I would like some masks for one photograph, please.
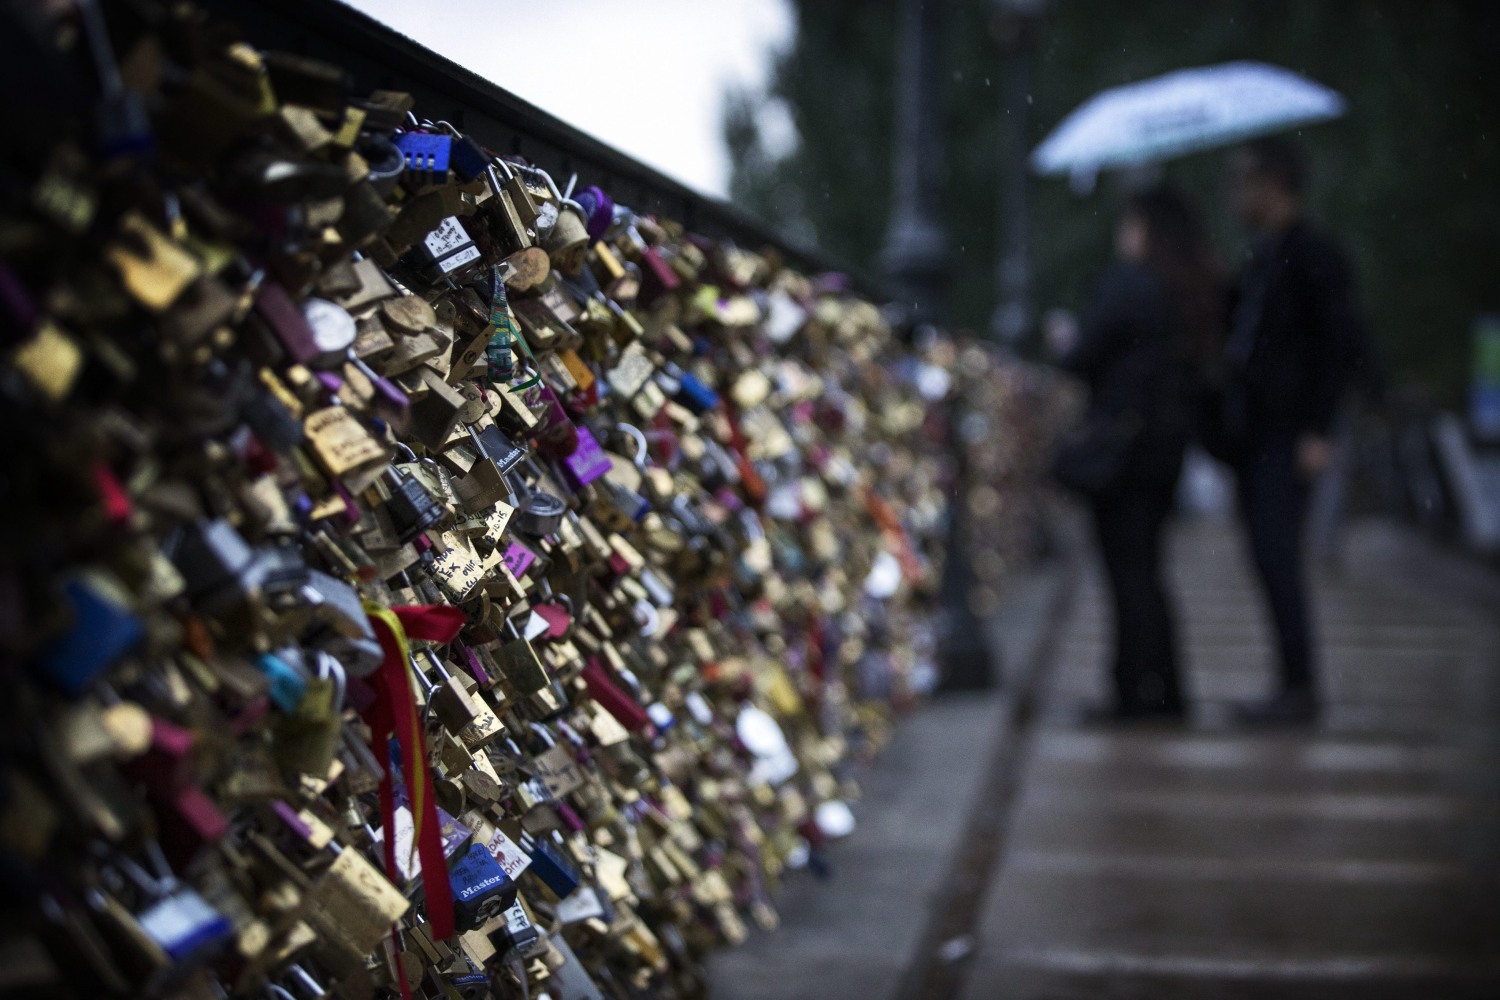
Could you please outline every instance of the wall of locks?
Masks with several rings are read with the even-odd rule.
[[[938,573],[947,492],[956,488],[947,400],[982,383],[971,512],[996,527],[1017,504],[1016,452],[979,447],[1025,411],[1026,378],[983,353],[936,340],[915,356],[836,278],[798,275],[770,256],[700,239],[662,218],[641,218],[597,188],[499,158],[394,92],[349,94],[338,68],[248,47],[190,8],[75,0],[36,9],[36,99],[9,93],[7,114],[38,118],[0,167],[0,416],[8,430],[0,528],[1,856],[6,884],[0,981],[44,996],[683,997],[700,995],[699,957],[776,920],[771,893],[788,866],[821,865],[821,843],[849,829],[847,761],[877,748],[897,703],[930,676],[926,616]],[[1015,555],[1017,532],[975,530],[984,586],[993,589]]]

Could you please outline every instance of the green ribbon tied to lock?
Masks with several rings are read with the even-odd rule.
[[[493,334],[486,348],[486,357],[491,370],[498,379],[508,382],[514,371],[514,356],[511,344],[518,345],[521,351],[530,362],[534,374],[526,380],[509,386],[511,390],[526,390],[540,383],[536,360],[527,342],[522,334],[509,304],[501,269],[497,266],[492,269],[492,298],[490,323]]]

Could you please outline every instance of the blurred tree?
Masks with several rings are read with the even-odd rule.
[[[1097,90],[1182,67],[1246,57],[1284,65],[1341,90],[1351,101],[1348,117],[1304,132],[1314,162],[1313,212],[1344,239],[1355,259],[1367,308],[1389,364],[1398,377],[1422,381],[1450,405],[1458,404],[1468,376],[1471,320],[1478,311],[1500,307],[1500,198],[1493,193],[1500,161],[1500,6],[1482,3],[1412,4],[1394,0],[1310,4],[1281,0],[1144,0],[1127,8],[1107,0],[1051,0],[1041,24],[1034,71],[1033,145],[1068,112]],[[768,93],[731,93],[724,128],[734,164],[731,193],[745,207],[874,272],[889,203],[896,2],[791,0],[799,30],[791,49],[778,57]],[[950,311],[958,324],[984,331],[994,304],[996,181],[1000,149],[999,44],[992,29],[993,3],[952,4],[948,18],[946,121],[949,136],[946,205],[954,270]],[[1090,274],[1105,262],[1118,193],[1107,177],[1094,194],[1075,198],[1061,179],[1032,180],[1036,305],[1078,305]],[[1222,255],[1233,264],[1241,238],[1221,212],[1221,156],[1205,153],[1170,164],[1167,175],[1201,198],[1216,221]],[[765,100],[784,101],[798,134],[796,148],[778,157],[759,137],[758,111]]]

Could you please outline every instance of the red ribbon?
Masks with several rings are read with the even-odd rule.
[[[388,878],[400,884],[395,855],[395,810],[393,784],[389,771],[389,741],[393,732],[401,749],[401,768],[410,800],[419,857],[421,861],[429,931],[436,940],[451,938],[456,930],[446,860],[427,761],[425,739],[413,696],[405,651],[407,637],[438,643],[452,642],[466,621],[462,610],[449,606],[397,606],[390,609],[405,635],[396,634],[383,614],[369,615],[383,651],[384,659],[374,678],[378,695],[364,716],[372,731],[372,742],[376,757],[387,772],[380,789],[385,839],[385,861]]]

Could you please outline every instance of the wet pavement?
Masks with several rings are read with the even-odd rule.
[[[1205,520],[1180,527],[1173,539],[1174,589],[1179,599],[1194,721],[1188,726],[1085,728],[1075,722],[1072,707],[1101,694],[1108,625],[1096,570],[1076,574],[1065,614],[1052,618],[1033,697],[1013,678],[1007,696],[937,704],[912,720],[871,776],[862,829],[834,851],[835,879],[793,881],[786,897],[784,927],[713,963],[715,997],[960,997],[1060,1000],[1067,998],[1276,998],[1453,1000],[1500,996],[1500,604],[1497,579],[1382,522],[1351,530],[1341,573],[1319,573],[1316,613],[1324,655],[1325,721],[1315,728],[1250,733],[1228,725],[1227,702],[1264,693],[1272,683],[1270,638],[1231,526]],[[1035,598],[1018,616],[1039,628],[1048,618]]]

